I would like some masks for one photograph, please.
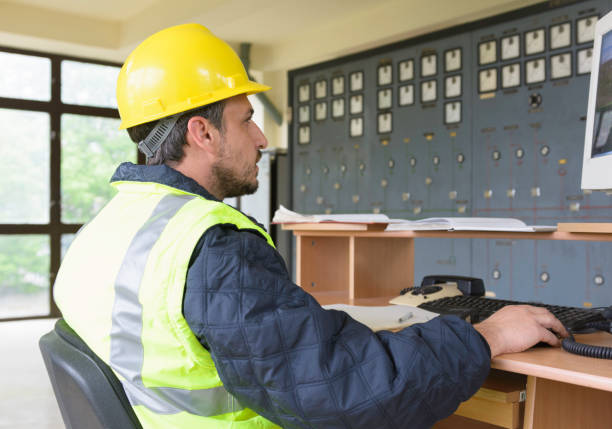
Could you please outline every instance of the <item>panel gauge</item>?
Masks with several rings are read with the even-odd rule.
[[[577,71],[576,71],[578,75],[591,73],[592,59],[592,48],[588,48],[586,49],[582,49],[577,52]]]
[[[501,60],[503,61],[518,58],[520,55],[520,36],[517,34],[501,38]]]
[[[310,143],[310,128],[308,125],[304,125],[299,127],[298,138],[298,143],[301,144],[306,144]]]
[[[545,58],[540,58],[525,62],[525,80],[527,84],[532,84],[541,82],[545,81],[546,77],[546,67]]]
[[[363,73],[362,71],[358,71],[350,74],[350,91],[354,92],[355,91],[359,91],[363,89]]]
[[[363,135],[363,118],[361,117],[356,117],[350,119],[349,133],[350,137],[359,137]]]
[[[461,70],[462,66],[462,52],[461,48],[456,48],[449,50],[445,51],[445,72],[449,72]]]
[[[402,82],[414,79],[414,61],[415,60],[411,59],[401,61],[398,65],[398,69],[399,81]]]
[[[381,134],[386,133],[390,133],[392,130],[392,113],[390,112],[387,112],[383,113],[379,113],[378,116],[378,133]]]
[[[587,17],[577,20],[576,25],[576,43],[581,44],[591,42],[594,40],[595,25],[598,19],[597,15]]]
[[[320,80],[315,82],[315,99],[319,99],[324,98],[327,96],[327,81],[325,80]]]
[[[315,104],[315,112],[314,117],[315,115],[315,121],[322,121],[326,119],[327,115],[327,103],[328,102],[324,101],[323,102],[319,102]]]
[[[345,80],[344,76],[337,76],[332,78],[332,95],[335,96],[344,94],[344,90]]]
[[[489,41],[480,43],[478,47],[478,61],[479,65],[484,65],[493,63],[497,61],[497,40],[491,40]]]
[[[544,29],[536,29],[538,30],[529,31],[525,33],[525,55],[532,55],[544,52],[545,50],[545,33]]]
[[[462,75],[452,75],[454,76],[449,76],[445,78],[445,98],[452,98],[460,96],[462,93]]]
[[[430,80],[421,82],[421,102],[426,103],[435,101],[437,98],[437,80]]]
[[[378,80],[378,85],[381,86],[388,85],[392,83],[392,65],[390,64],[386,64],[378,67],[378,74],[377,72]]]
[[[520,86],[521,82],[521,68],[520,63],[515,63],[503,66],[501,70],[501,85],[503,89],[506,89]]]
[[[391,87],[386,89],[382,89],[378,91],[378,109],[388,109],[392,107],[392,91]]]
[[[308,105],[301,105],[303,106],[299,106],[298,113],[298,121],[300,124],[304,123],[308,123],[310,120],[310,106]]]
[[[421,76],[424,77],[432,76],[436,75],[437,71],[437,55],[434,53],[426,55],[421,57]]]
[[[481,93],[494,91],[497,90],[497,68],[490,68],[488,69],[484,69],[479,72],[478,81],[479,92]]]
[[[445,103],[444,116],[444,124],[453,124],[461,122],[461,101],[453,101]]]
[[[398,102],[399,106],[406,106],[414,104],[415,97],[414,96],[414,85],[410,84],[399,87]]]
[[[570,77],[572,74],[572,54],[568,52],[561,54],[555,55],[550,57],[550,67],[551,79],[558,79]]]
[[[332,117],[335,118],[339,118],[344,116],[345,110],[345,102],[343,98],[337,98],[332,101]]]
[[[361,94],[357,94],[350,97],[350,103],[349,110],[350,114],[359,114],[363,112],[363,95]]]
[[[571,24],[568,22],[560,24],[551,26],[550,29],[549,39],[550,49],[552,50],[571,46]]]
[[[298,101],[301,102],[306,102],[310,100],[310,85],[308,84],[303,84],[299,86],[298,91]]]

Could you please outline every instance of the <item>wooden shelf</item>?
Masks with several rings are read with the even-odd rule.
[[[568,232],[575,233],[595,233],[612,234],[612,223],[558,223],[557,225],[558,231]]]

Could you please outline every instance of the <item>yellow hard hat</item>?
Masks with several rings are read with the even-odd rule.
[[[144,40],[127,58],[120,71],[117,84],[117,101],[121,119],[120,130],[169,116],[241,94],[254,94],[271,88],[249,80],[246,70],[235,51],[226,43],[212,34],[207,28],[198,24],[184,24],[171,27],[158,32]]]

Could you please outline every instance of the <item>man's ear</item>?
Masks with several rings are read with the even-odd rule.
[[[220,134],[216,127],[213,126],[209,120],[201,116],[195,116],[189,119],[187,126],[186,138],[187,144],[192,145],[196,148],[215,153],[219,145],[220,138]]]

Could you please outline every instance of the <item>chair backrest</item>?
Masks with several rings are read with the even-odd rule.
[[[39,345],[66,428],[71,429],[87,428],[92,429],[143,429],[140,424],[127,398],[120,382],[110,368],[92,352],[82,340],[66,323],[63,319],[58,319],[53,330],[39,339]]]

